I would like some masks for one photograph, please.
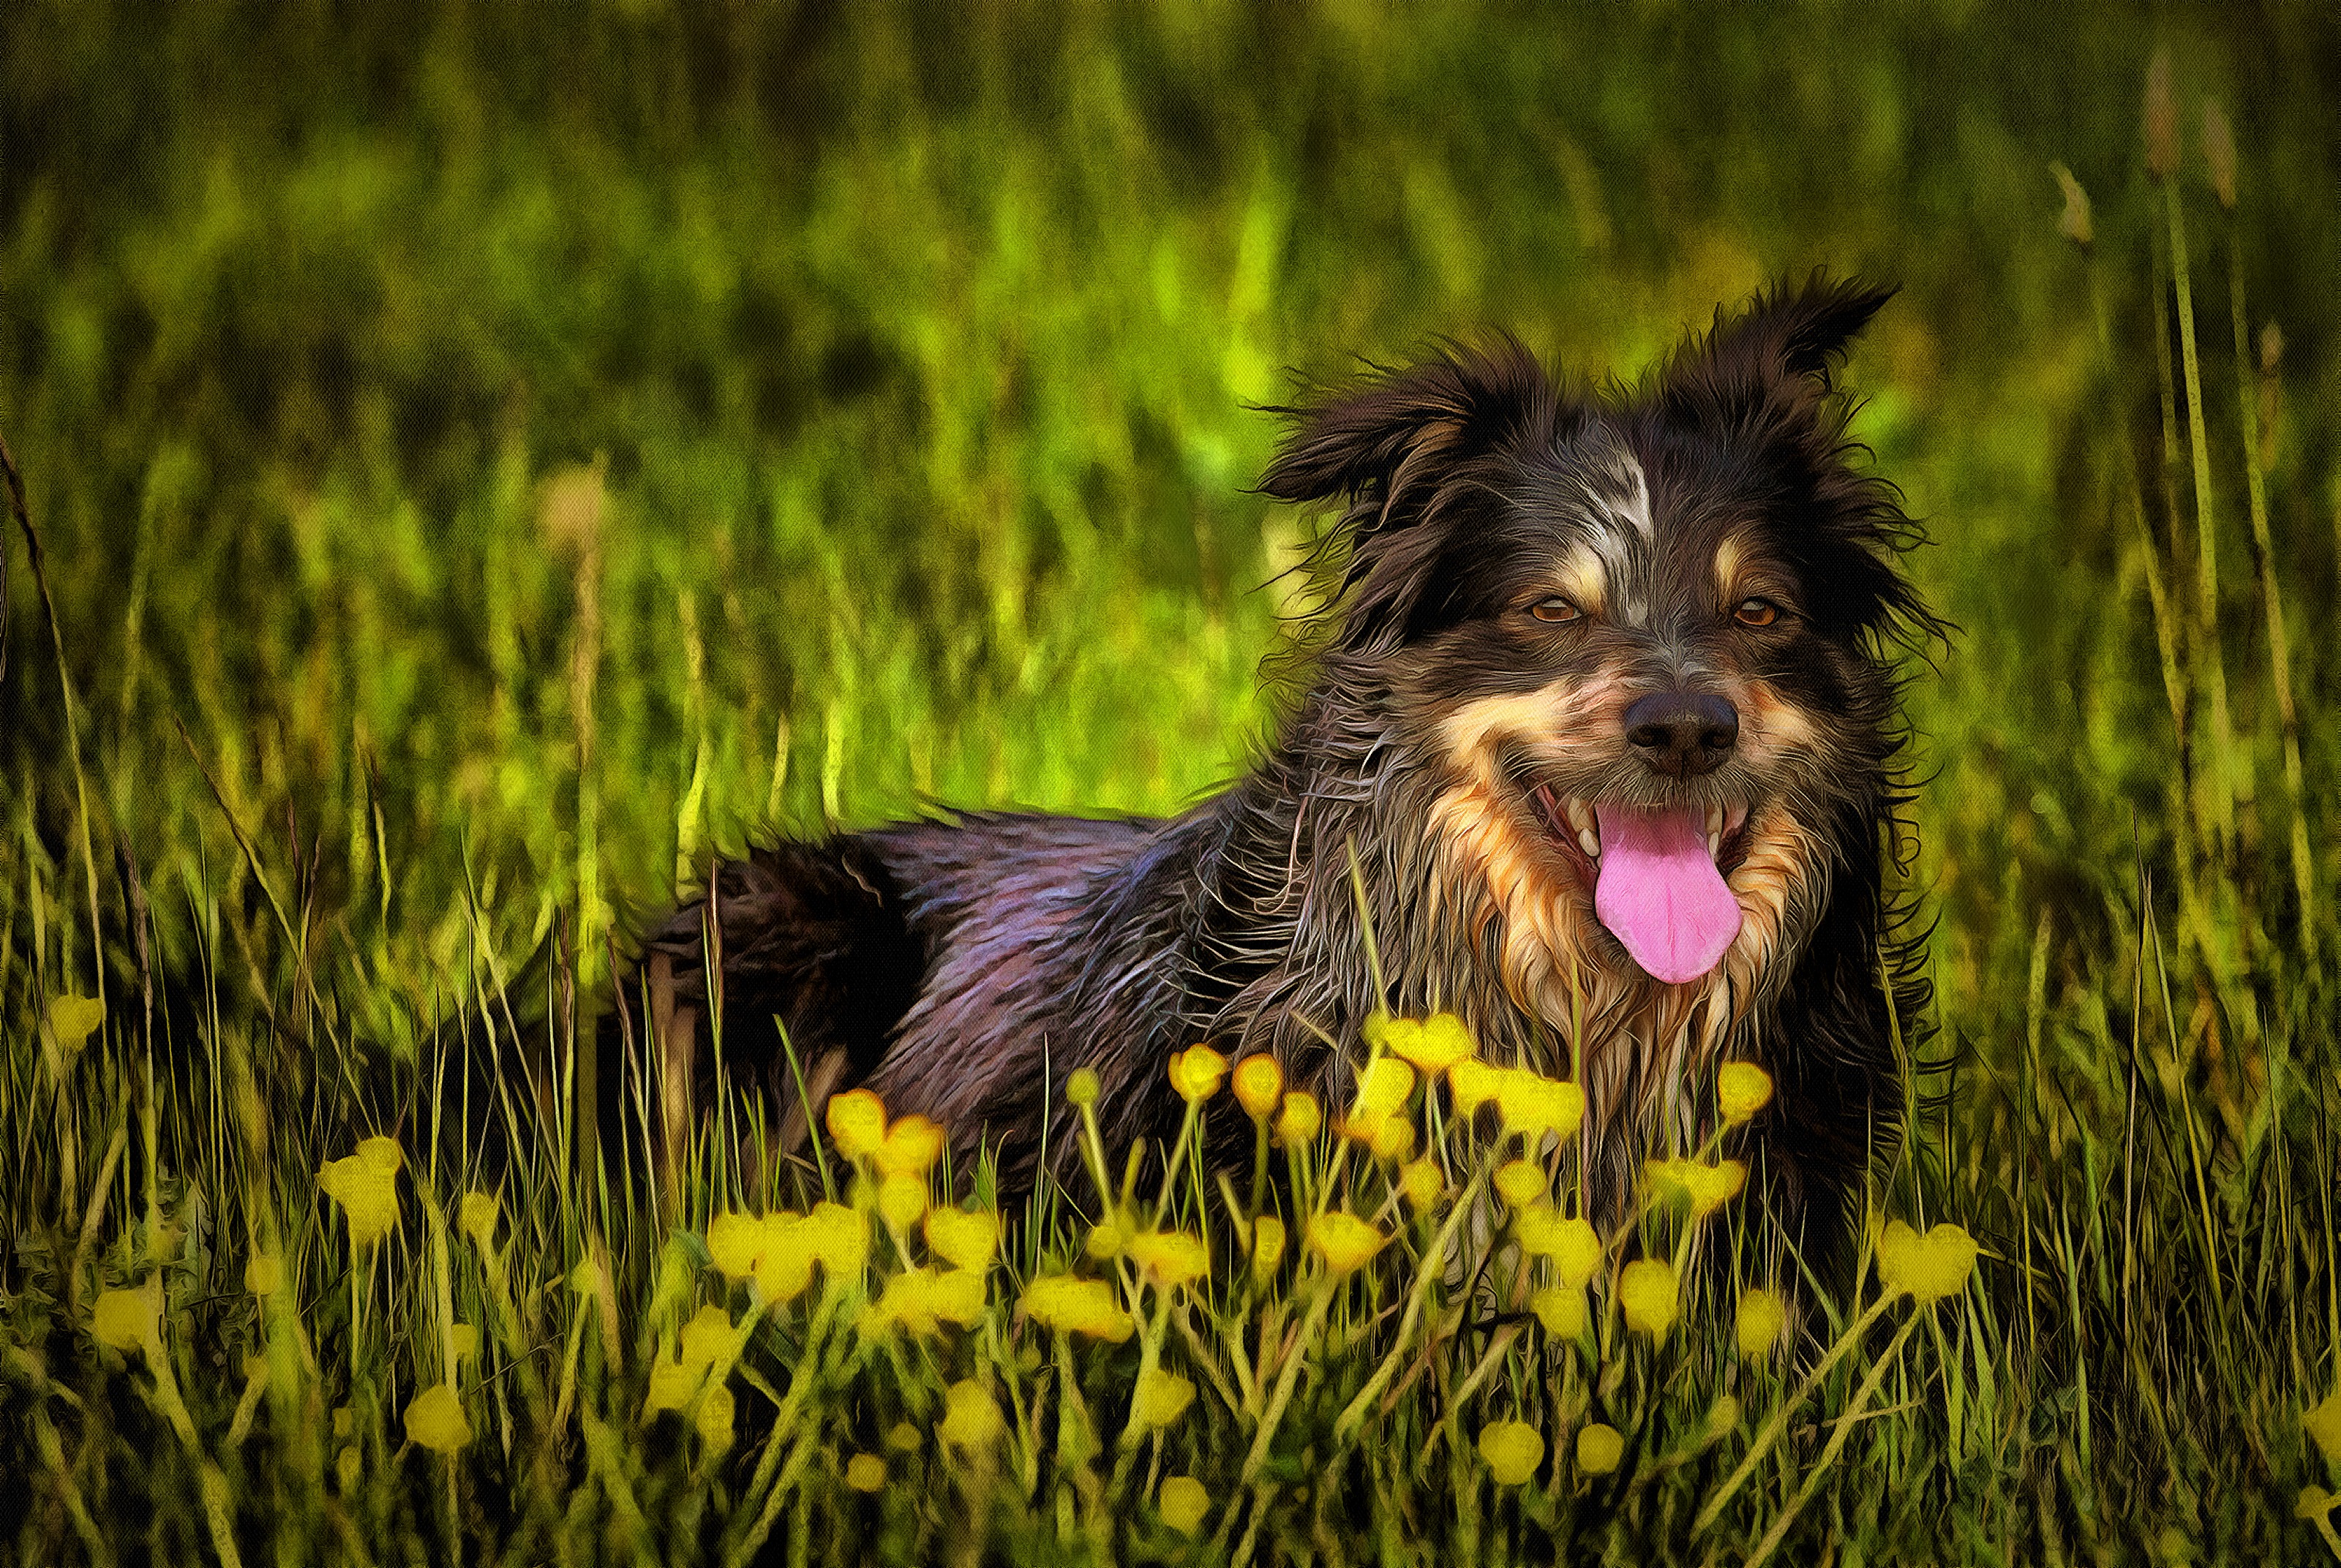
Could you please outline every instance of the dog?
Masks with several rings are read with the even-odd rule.
[[[1280,501],[1338,508],[1318,540],[1327,591],[1313,670],[1256,766],[1228,790],[1166,820],[971,812],[773,846],[713,865],[704,902],[685,905],[644,938],[649,1058],[663,1083],[670,1158],[714,1092],[708,1014],[720,1004],[728,1081],[765,1097],[781,1153],[801,1151],[828,1095],[857,1086],[945,1126],[962,1162],[988,1148],[1003,1199],[1079,1168],[1065,1076],[1090,1067],[1109,1150],[1174,1134],[1183,1109],[1165,1070],[1173,1050],[1207,1041],[1231,1059],[1261,1051],[1335,1107],[1350,1086],[1369,1017],[1459,1014],[1487,1057],[1576,1073],[1587,1097],[1587,1178],[1614,1206],[1647,1151],[1690,1146],[1709,1126],[1714,1068],[1726,1058],[1764,1065],[1777,1095],[1738,1142],[1773,1220],[1809,1252],[1843,1239],[1872,1155],[1897,1134],[1902,1098],[1897,1047],[1922,1001],[1915,935],[1887,879],[1908,829],[1896,650],[1939,629],[1898,564],[1918,531],[1846,432],[1852,407],[1834,380],[1847,344],[1893,292],[1819,274],[1773,288],[1688,339],[1641,387],[1599,389],[1554,377],[1513,338],[1461,346],[1304,398],[1260,489]],[[1206,1143],[1230,1166],[1250,1158],[1250,1126],[1220,1097]],[[644,1061],[605,1047],[605,1077]]]

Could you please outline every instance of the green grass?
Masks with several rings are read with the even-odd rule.
[[[5,1523],[28,1560],[205,1561],[231,1532],[245,1560],[633,1560],[694,1543],[800,1556],[1452,1558],[1741,1562],[1778,1527],[1778,1562],[2295,1562],[2341,1550],[2295,1499],[2336,1480],[2300,1418],[2336,1388],[2335,948],[2336,581],[2341,579],[2329,17],[2080,9],[1699,11],[1180,7],[1052,16],[772,8],[708,19],[647,3],[547,17],[445,4],[373,15],[23,6],[0,25],[0,412],[45,559],[11,521],[0,748],[0,1461],[31,1504]],[[1258,686],[1304,525],[1250,494],[1290,383],[1490,322],[1589,372],[1635,373],[1721,302],[1820,262],[1905,283],[1855,357],[1860,433],[1936,536],[1910,570],[1964,633],[1911,686],[1937,1013],[1879,1214],[1966,1225],[1987,1251],[1961,1295],[1888,1306],[1798,1401],[1793,1366],[1738,1359],[1724,1304],[1695,1301],[1662,1344],[1598,1315],[1591,1346],[1553,1345],[1499,1250],[1481,1308],[1462,1308],[1489,1238],[1389,1216],[1395,1244],[1338,1293],[1290,1266],[1266,1292],[1235,1265],[1176,1300],[1134,1285],[1130,1343],[1060,1342],[1014,1314],[1025,1281],[1081,1259],[1085,1189],[1016,1236],[973,1325],[881,1341],[852,1333],[850,1285],[763,1309],[729,1380],[739,1424],[728,1453],[643,1405],[657,1351],[702,1305],[750,1305],[702,1255],[713,1215],[762,1205],[710,1141],[680,1197],[565,1180],[563,1128],[533,1128],[490,1254],[456,1223],[475,1173],[425,1126],[405,1126],[395,1232],[354,1254],[317,1176],[390,1112],[350,1081],[354,1051],[410,1053],[439,1018],[503,1031],[526,957],[558,929],[590,999],[609,932],[670,898],[715,848],[945,802],[1166,811],[1232,776],[1275,711]],[[1021,1422],[983,1469],[932,1437],[949,1385],[976,1378]],[[1228,1338],[1308,1319],[1273,1434]],[[1159,1441],[1114,1446],[1145,1357],[1193,1381],[1196,1403]],[[451,1463],[405,1443],[408,1404],[453,1371],[474,1437]],[[165,1305],[150,1348],[101,1348],[96,1303],[156,1278]],[[1549,1442],[1537,1479],[1499,1487],[1473,1444],[1516,1414]],[[1227,1237],[1230,1205],[1190,1170],[1161,1219]],[[2155,45],[2171,45],[2171,173],[2139,108]],[[1190,1543],[1152,1506],[1171,1474],[1200,1479],[1212,1509]],[[1626,1436],[1615,1475],[1579,1475],[1573,1434],[1598,1417]],[[2087,251],[2058,233],[2057,162],[2096,199]],[[2236,116],[2231,182],[2202,133],[2207,102]],[[843,1482],[853,1453],[886,1453],[888,1483],[866,1499]],[[1340,1417],[1383,1366],[1397,1397],[1350,1431]],[[105,1023],[75,1048],[69,997],[103,998]],[[254,1255],[282,1258],[280,1289],[245,1291]],[[1487,1154],[1450,1140],[1459,1184]]]

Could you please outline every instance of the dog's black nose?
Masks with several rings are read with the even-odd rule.
[[[1691,777],[1713,771],[1735,745],[1738,725],[1737,711],[1730,702],[1712,695],[1671,692],[1649,695],[1633,703],[1623,717],[1629,741],[1645,753],[1645,759],[1657,772],[1677,777]]]

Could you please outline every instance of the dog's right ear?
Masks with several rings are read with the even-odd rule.
[[[1506,334],[1483,348],[1450,344],[1434,357],[1410,369],[1380,372],[1299,406],[1272,410],[1290,419],[1294,427],[1260,481],[1260,491],[1281,501],[1304,502],[1346,497],[1358,503],[1350,521],[1360,538],[1408,521],[1427,489],[1420,481],[1453,461],[1492,450],[1550,409],[1557,398],[1551,381],[1526,346]]]

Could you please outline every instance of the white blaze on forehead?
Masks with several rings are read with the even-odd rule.
[[[1609,612],[1619,620],[1636,624],[1647,617],[1647,599],[1641,581],[1641,561],[1647,559],[1654,543],[1654,528],[1646,478],[1639,461],[1621,447],[1611,446],[1596,458],[1588,477],[1587,497],[1592,546],[1603,563],[1609,593]]]

